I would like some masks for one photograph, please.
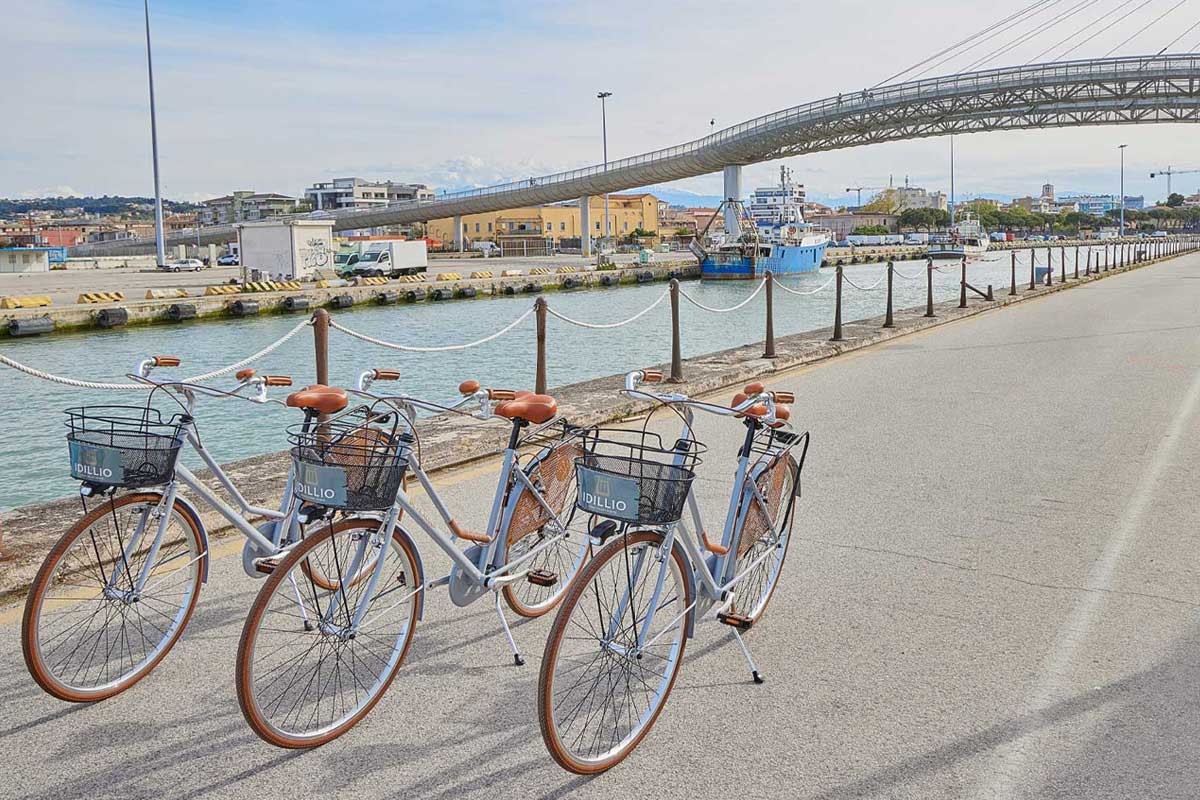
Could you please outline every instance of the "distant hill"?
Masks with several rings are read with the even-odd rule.
[[[87,214],[117,214],[134,212],[140,207],[153,207],[154,198],[141,197],[107,196],[97,197],[56,197],[21,199],[0,198],[0,218],[13,217],[32,211],[44,210],[61,212],[68,209],[81,208]],[[169,200],[163,200],[164,210],[172,213],[196,209],[196,204]]]

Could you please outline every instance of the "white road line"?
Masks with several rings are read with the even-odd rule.
[[[1086,640],[1102,609],[1114,572],[1128,545],[1133,539],[1181,439],[1200,402],[1200,372],[1197,372],[1166,433],[1160,440],[1099,560],[1095,563],[1086,586],[1098,590],[1084,592],[1076,603],[1068,620],[1060,629],[1056,642],[1043,664],[1038,681],[1017,718],[1041,716],[1053,705],[1068,698],[1073,689],[1070,684],[1072,662],[1079,645]],[[986,782],[972,796],[1007,800],[1015,796],[1019,788],[1028,789],[1038,778],[1027,762],[1030,753],[1046,752],[1043,746],[1053,724],[1048,719],[1043,724],[1032,726],[1029,734],[1002,745],[993,752],[989,767],[981,773],[981,780]]]

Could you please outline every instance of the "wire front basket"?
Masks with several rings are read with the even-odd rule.
[[[326,507],[357,511],[389,509],[394,503],[408,465],[411,440],[407,434],[397,429],[396,415],[390,415],[391,424],[373,424],[370,417],[356,414],[314,424],[306,431],[302,425],[291,426],[288,431],[294,465],[294,491],[297,497]]]
[[[670,525],[680,519],[704,446],[694,440],[682,439],[666,448],[658,435],[644,431],[613,429],[594,429],[583,436],[584,454],[574,460],[578,486],[577,507],[586,512],[625,523],[654,526]]]
[[[187,424],[188,418],[176,414],[164,422],[160,411],[150,406],[117,406],[107,405],[71,408],[66,411],[72,477],[92,484],[117,488],[136,488],[157,486],[167,483],[173,478],[176,461],[184,440],[183,426]]]

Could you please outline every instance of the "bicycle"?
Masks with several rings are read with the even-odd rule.
[[[201,442],[194,415],[197,396],[237,398],[261,404],[281,402],[267,397],[267,387],[291,386],[288,376],[258,376],[253,368],[239,371],[232,391],[150,378],[153,369],[180,366],[179,357],[155,356],[142,361],[130,377],[152,389],[144,406],[82,406],[66,411],[72,477],[81,481],[80,493],[84,514],[55,544],[37,572],[25,604],[21,634],[23,654],[29,673],[42,689],[60,700],[89,703],[110,698],[130,688],[153,670],[174,646],[190,619],[209,570],[209,537],[195,505],[179,493],[180,486],[190,489],[229,522],[246,538],[242,564],[249,576],[265,577],[252,566],[255,559],[278,551],[303,535],[292,508],[292,478],[289,474],[280,510],[261,508],[250,503]],[[178,460],[185,444],[194,451],[238,507],[231,508]],[[179,405],[180,412],[165,419],[152,402],[160,390]],[[87,498],[108,498],[89,511]]]
[[[789,430],[791,393],[765,391],[760,383],[748,385],[727,407],[694,400],[682,394],[660,394],[638,389],[639,384],[662,381],[660,371],[637,371],[627,374],[624,393],[671,408],[684,422],[679,438],[668,446],[649,431],[598,431],[587,437],[584,454],[576,460],[581,509],[605,519],[589,530],[602,543],[563,600],[546,643],[539,677],[538,700],[539,725],[549,753],[561,767],[578,774],[596,774],[617,765],[639,745],[663,710],[678,673],[687,639],[693,636],[697,619],[710,614],[728,627],[740,645],[755,684],[764,681],[741,635],[761,619],[774,591],[787,552],[809,434]],[[705,447],[693,435],[695,409],[741,420],[746,428],[720,539],[708,537],[692,484]],[[689,511],[695,536],[680,535],[685,505]]]
[[[398,371],[364,371],[354,392],[365,403],[291,439],[298,494],[308,501],[300,513],[307,521],[326,520],[326,524],[280,557],[269,559],[271,573],[251,607],[238,648],[236,679],[238,699],[248,724],[263,740],[285,749],[321,746],[349,730],[376,705],[404,662],[428,590],[446,585],[452,603],[466,607],[490,592],[516,666],[524,664],[501,607],[501,594],[515,613],[528,618],[544,615],[557,604],[590,553],[590,538],[577,525],[573,461],[580,453],[580,430],[556,419],[558,403],[550,396],[481,387],[473,380],[460,384],[460,400],[444,405],[405,395],[382,396],[368,391],[374,381],[399,379]],[[473,532],[459,525],[423,469],[414,422],[417,410],[466,414],[464,406],[478,404],[473,416],[485,420],[500,416],[512,422],[485,531]],[[426,533],[453,562],[450,573],[427,581],[417,546],[400,521],[401,517]],[[415,508],[405,488],[405,475],[414,476],[444,524],[443,531]],[[306,579],[305,568],[312,563],[331,579],[328,588]],[[525,464],[519,463],[522,446],[539,448]],[[388,467],[387,481],[370,478],[381,465]]]

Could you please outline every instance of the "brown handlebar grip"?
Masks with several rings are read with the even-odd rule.
[[[642,373],[643,374],[642,381],[648,383],[656,383],[661,382],[664,378],[664,373],[660,370],[643,370]]]
[[[181,362],[180,357],[163,355],[161,356],[154,356],[153,359],[154,366],[159,367],[173,367],[180,366]]]
[[[292,386],[292,380],[290,376],[276,375],[264,376],[264,383],[268,386]]]
[[[463,395],[468,395],[473,394],[480,389],[480,384],[475,380],[467,380],[459,384],[458,389],[459,393]]]
[[[236,379],[241,382],[245,382],[256,375],[256,370],[252,368],[248,368],[238,371],[235,375]]]
[[[773,391],[771,394],[773,401],[777,403],[790,404],[795,402],[795,397],[794,393],[785,391]]]
[[[399,370],[387,369],[374,369],[374,380],[390,380],[392,381],[401,379]]]
[[[510,389],[488,389],[488,395],[490,399],[503,401],[515,399],[515,391]]]

